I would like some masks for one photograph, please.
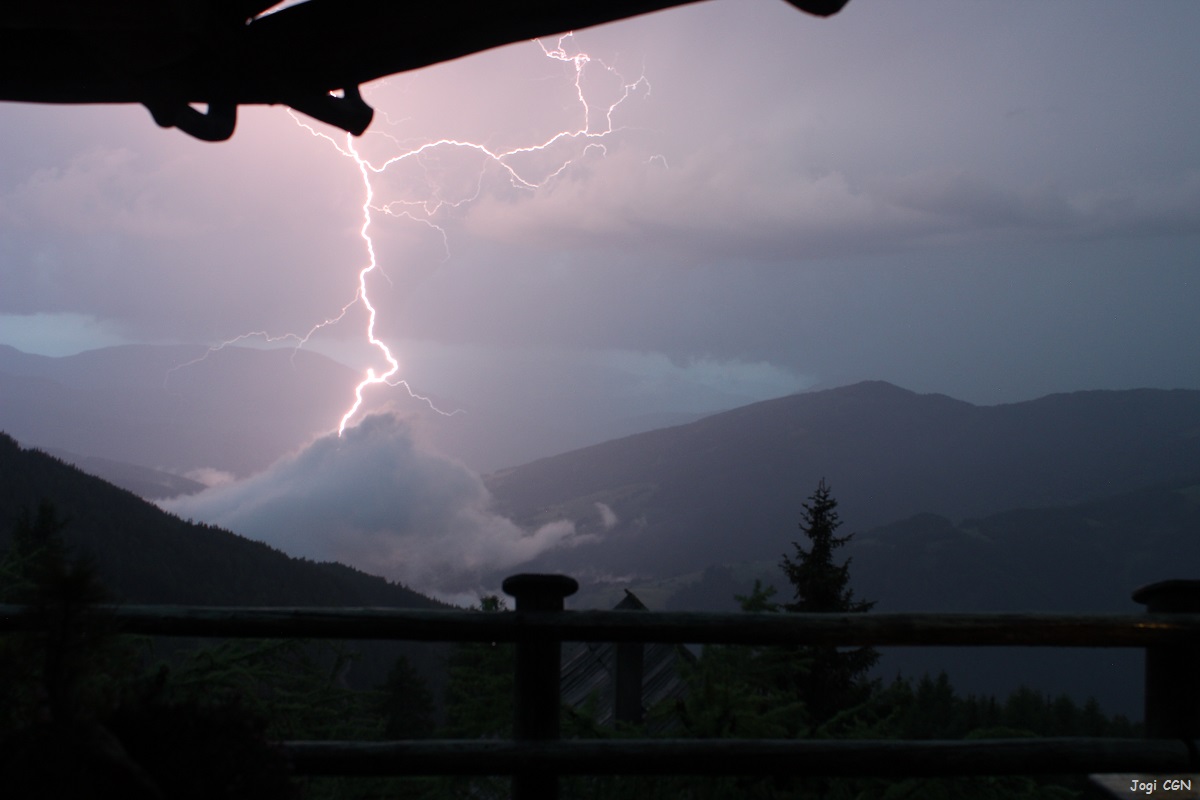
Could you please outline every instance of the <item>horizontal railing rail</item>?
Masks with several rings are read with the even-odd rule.
[[[298,772],[317,775],[418,775],[443,774],[496,775],[540,771],[564,775],[801,775],[871,777],[932,777],[998,775],[1053,775],[1128,772],[1178,774],[1200,771],[1195,741],[1072,737],[913,741],[879,740],[651,739],[533,741],[459,740],[388,742],[288,742],[283,745]]]
[[[279,742],[298,773],[318,775],[512,775],[515,800],[555,798],[558,775],[710,775],[773,774],[869,777],[1103,773],[1176,774],[1200,771],[1200,581],[1167,581],[1138,590],[1133,599],[1146,604],[1150,613],[1139,615],[1055,614],[781,614],[563,610],[563,598],[574,592],[578,584],[565,576],[523,575],[506,579],[504,590],[517,598],[515,612],[372,608],[275,608],[118,605],[99,607],[124,632],[157,636],[516,642],[513,739],[368,742]],[[843,646],[999,646],[1089,648],[1143,648],[1146,652],[1145,739],[1035,738],[952,741],[672,739],[559,740],[561,644],[565,641],[628,643]],[[0,633],[36,627],[38,617],[17,606],[0,606]]]
[[[368,608],[159,606],[100,606],[126,633],[188,637],[346,639],[368,640],[529,642],[536,640],[766,645],[887,646],[1012,646],[1090,648],[1139,648],[1200,642],[1200,614],[1095,615],[1077,614],[934,614],[930,613],[828,614],[777,614],[620,611],[498,612]],[[0,631],[15,631],[35,624],[19,606],[0,605]]]

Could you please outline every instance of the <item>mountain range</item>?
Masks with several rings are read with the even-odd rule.
[[[529,529],[564,516],[595,536],[592,542],[542,555],[532,566],[596,576],[666,576],[737,561],[776,561],[796,536],[802,503],[823,477],[832,487],[846,531],[864,531],[925,513],[958,520],[1020,508],[1047,508],[1087,502],[1171,482],[1200,482],[1200,392],[1150,390],[1077,392],[1006,405],[976,406],[941,395],[920,395],[886,383],[869,382],[752,404],[688,424],[630,436],[495,473],[486,478],[498,510]]]
[[[496,511],[528,530],[566,519],[578,533],[573,546],[549,549],[512,571],[566,572],[585,584],[573,607],[608,606],[628,587],[653,608],[732,609],[757,577],[785,589],[776,564],[798,538],[802,503],[824,477],[838,499],[856,593],[883,611],[994,611],[1139,612],[1129,594],[1147,581],[1196,576],[1200,553],[1200,392],[1185,390],[1082,391],[1004,405],[978,406],[937,394],[917,394],[884,382],[869,382],[755,403],[684,424],[627,436],[492,473],[485,478]],[[239,470],[257,469],[298,442],[285,440],[338,406],[345,376],[318,355],[244,350],[171,372],[180,359],[205,352],[110,348],[100,356],[81,354],[68,366],[0,347],[0,428],[61,455],[148,495],[195,491],[196,484],[148,468],[172,463],[171,448],[185,445],[235,463],[219,450],[241,437]],[[349,567],[301,560],[222,530],[179,520],[44,453],[26,449],[0,438],[0,537],[20,509],[48,496],[68,518],[78,545],[95,554],[108,580],[133,602],[428,606],[434,601]],[[1051,658],[924,650],[889,654],[885,668],[913,672],[948,667],[956,684],[973,691],[996,691],[1042,669],[1050,683],[1097,695],[1111,708],[1136,715],[1140,693],[1138,653],[1081,651]],[[315,370],[340,388],[323,393],[306,383]],[[266,368],[277,383],[267,392],[247,385]],[[290,385],[297,397],[289,414],[274,409]],[[210,388],[204,381],[203,368],[221,373]],[[159,352],[159,363],[136,366],[149,353]]]
[[[260,470],[338,420],[347,385],[354,386],[353,371],[322,356],[302,350],[255,350],[231,347],[211,354],[202,346],[117,346],[61,357],[34,356],[0,344],[0,428],[24,444],[183,474],[204,468],[241,476]]]
[[[91,458],[154,469],[207,482],[255,473],[322,434],[332,432],[354,398],[353,388],[364,375],[318,352],[292,348],[263,349],[234,346],[211,349],[195,345],[138,345],[106,347],[62,357],[37,356],[0,344],[0,428],[27,445],[61,453],[74,464]],[[539,456],[670,423],[698,419],[696,412],[660,412],[630,415],[592,406],[563,415],[543,414],[532,430],[525,417],[515,418],[507,406],[479,398],[444,397],[417,386],[437,407],[465,413],[440,414],[402,388],[376,387],[365,395],[362,414],[386,409],[403,414],[435,448],[480,472],[521,463]],[[126,481],[128,469],[93,462],[89,466]],[[125,485],[146,488],[144,474]]]
[[[834,487],[845,534],[855,534],[841,555],[850,559],[855,596],[877,602],[876,611],[1141,613],[1130,594],[1142,584],[1173,578],[1195,578],[1200,560],[1200,392],[1151,390],[1078,392],[1007,405],[979,407],[939,395],[919,395],[885,383],[869,382],[750,405],[684,425],[623,438],[498,472],[487,478],[499,509],[527,527],[565,516],[594,538],[574,548],[543,553],[528,568],[576,575],[585,585],[576,607],[605,607],[628,587],[652,607],[694,610],[734,610],[757,578],[790,600],[778,562],[798,538],[802,504],[823,477]],[[1068,650],[907,648],[885,651],[880,677],[947,670],[959,691],[1003,694],[1023,684],[1048,692],[1097,697],[1107,709],[1139,717],[1142,703],[1142,653],[1128,650]]]

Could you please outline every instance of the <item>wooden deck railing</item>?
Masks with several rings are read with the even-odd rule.
[[[1200,774],[1200,581],[1166,581],[1137,590],[1133,599],[1148,605],[1144,615],[984,614],[774,614],[619,611],[563,611],[563,599],[578,588],[574,580],[560,575],[515,575],[504,582],[504,590],[517,599],[514,613],[364,609],[124,606],[112,610],[123,631],[171,636],[440,641],[500,641],[516,643],[514,728],[512,740],[433,740],[386,742],[281,742],[298,773],[317,775],[511,774],[516,800],[557,797],[557,775],[774,774],[841,776],[942,776],[1087,773]],[[559,740],[559,673],[562,641],[744,644],[748,645],[1121,647],[1146,650],[1145,739],[1065,738],[934,741],[852,740]],[[18,607],[0,607],[0,632],[26,625]]]

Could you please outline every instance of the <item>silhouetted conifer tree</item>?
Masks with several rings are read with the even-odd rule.
[[[808,547],[793,541],[794,555],[783,555],[780,566],[794,589],[794,600],[783,605],[785,611],[807,613],[859,613],[869,611],[874,605],[873,601],[856,600],[850,586],[849,559],[839,564],[834,561],[834,551],[848,543],[853,535],[838,536],[834,534],[841,524],[837,509],[838,503],[823,478],[814,492],[803,505],[804,513],[799,526],[808,541]],[[801,649],[808,664],[807,669],[795,671],[796,687],[807,708],[814,730],[830,723],[836,715],[865,701],[872,689],[865,675],[879,659],[877,651],[869,647],[846,650],[833,647],[809,647]]]

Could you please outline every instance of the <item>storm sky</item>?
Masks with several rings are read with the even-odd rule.
[[[600,150],[575,139],[549,153],[508,160],[537,191],[513,186],[508,174],[474,149],[442,147],[375,176],[376,204],[431,220],[441,228],[376,211],[373,229],[382,270],[369,285],[380,312],[377,333],[395,346],[411,384],[477,414],[557,420],[563,426],[601,406],[626,415],[711,411],[811,387],[875,378],[980,403],[1007,402],[1075,388],[1200,387],[1196,358],[1200,336],[1200,77],[1196,54],[1200,7],[1194,2],[853,0],[839,16],[821,21],[776,0],[715,0],[579,32],[563,48],[591,55],[582,80],[593,133],[608,129],[602,111],[630,86]],[[232,141],[210,145],[155,126],[142,107],[55,107],[0,103],[0,341],[30,352],[61,354],[117,342],[218,342],[248,331],[303,332],[352,301],[365,254],[361,239],[363,179],[354,162],[278,107],[243,109]],[[356,147],[375,164],[433,138],[472,140],[496,152],[537,143],[584,124],[571,63],[552,59],[531,41],[366,86],[377,120]],[[310,344],[360,370],[381,363],[362,343],[362,305]]]

